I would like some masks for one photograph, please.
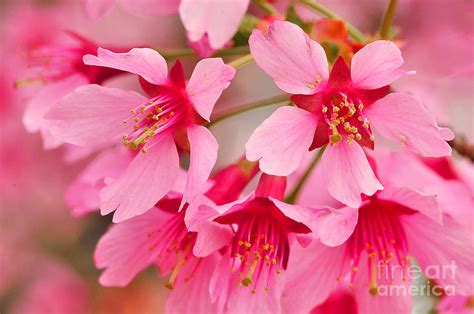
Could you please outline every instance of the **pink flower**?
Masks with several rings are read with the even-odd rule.
[[[263,174],[254,193],[243,199],[227,205],[217,206],[211,203],[203,204],[193,213],[191,204],[189,228],[196,231],[198,235],[208,239],[215,238],[213,231],[206,228],[201,221],[212,221],[223,225],[236,226],[232,237],[228,242],[227,252],[223,257],[211,280],[211,298],[219,303],[219,309],[240,312],[278,312],[280,308],[280,300],[283,280],[278,275],[286,268],[290,254],[291,234],[308,234],[312,231],[300,221],[306,218],[304,208],[287,204],[281,201],[286,187],[286,178],[271,176]]]
[[[474,252],[471,230],[440,211],[437,195],[422,192],[400,185],[385,178],[405,167],[404,163],[392,162],[390,169],[381,166],[376,161],[377,171],[386,189],[365,199],[358,208],[342,207],[334,208],[330,207],[316,210],[312,223],[316,224],[321,243],[315,242],[305,249],[295,248],[288,265],[287,283],[283,300],[284,308],[299,312],[309,311],[314,306],[324,301],[331,291],[344,281],[352,287],[357,303],[359,313],[409,313],[411,308],[411,297],[409,293],[400,295],[385,293],[392,286],[400,286],[404,289],[409,289],[413,276],[411,260],[415,260],[427,277],[433,279],[442,287],[453,287],[458,294],[471,294],[474,289],[474,268],[469,258]],[[448,267],[449,271],[434,273],[432,267],[439,269]],[[415,180],[419,174],[413,170],[409,177]],[[380,173],[388,171],[385,176]]]
[[[97,19],[105,14],[118,2],[126,9],[134,13],[141,15],[162,15],[175,14],[178,10],[179,0],[83,0],[87,14],[90,18]]]
[[[50,129],[51,133],[63,141],[80,146],[96,145],[104,143],[113,143],[122,136],[124,144],[133,150],[140,150],[123,174],[100,191],[100,209],[104,215],[116,210],[114,222],[122,221],[145,212],[170,191],[176,180],[179,168],[178,148],[191,154],[187,181],[182,204],[193,200],[201,191],[202,185],[207,179],[216,161],[218,144],[209,130],[200,125],[209,118],[215,103],[224,89],[228,87],[235,74],[235,69],[224,64],[221,58],[201,60],[196,66],[190,80],[186,83],[181,63],[178,61],[167,76],[167,66],[163,57],[155,51],[147,48],[133,49],[127,53],[114,53],[99,47],[98,56],[86,55],[83,60],[87,65],[102,66],[129,72],[139,75],[144,90],[149,98],[135,92],[95,85],[87,85],[79,88],[61,100],[47,115],[48,119],[55,120]]]
[[[226,0],[228,1],[214,0],[201,1],[199,0],[181,0],[179,11],[182,22],[187,32],[187,36],[191,47],[198,48],[197,52],[201,55],[205,56],[212,52],[220,49],[226,46],[235,34],[247,10],[250,0]]]
[[[199,227],[205,229],[207,233],[198,233],[187,229],[185,222],[190,207],[186,204],[182,211],[178,211],[181,201],[182,193],[176,192],[183,188],[178,185],[170,194],[158,202],[157,206],[142,215],[112,226],[106,234],[100,239],[95,252],[95,261],[98,268],[106,268],[99,280],[102,285],[109,286],[125,286],[141,271],[153,264],[157,264],[162,275],[170,275],[166,286],[173,290],[168,299],[167,304],[168,311],[184,313],[191,312],[215,312],[215,306],[210,299],[209,290],[210,280],[220,258],[218,250],[228,243],[232,234],[230,228],[211,221],[200,221]],[[214,202],[228,202],[235,200],[255,174],[255,165],[249,165],[244,160],[221,170],[212,178],[213,184],[206,193],[207,197]],[[232,183],[232,189],[224,189],[225,184]],[[205,238],[210,234],[212,238]],[[195,225],[196,221],[190,222]]]
[[[326,183],[332,196],[349,206],[356,207],[361,203],[361,194],[372,195],[383,188],[371,169],[364,153],[363,147],[373,149],[374,143],[373,127],[389,138],[399,141],[408,148],[424,156],[445,156],[452,152],[445,140],[453,137],[451,130],[438,128],[436,122],[418,99],[405,93],[389,93],[389,83],[410,73],[398,68],[404,63],[399,49],[390,41],[378,41],[368,44],[354,55],[350,71],[342,58],[338,58],[329,74],[327,57],[323,48],[311,39],[296,25],[288,22],[274,21],[267,36],[255,29],[249,42],[252,53],[258,65],[271,76],[277,85],[284,91],[295,95],[291,98],[297,107],[283,107],[278,109],[256,129],[246,145],[247,159],[254,161],[259,160],[261,170],[272,175],[287,175],[296,170],[305,152],[328,144],[321,162]]]
[[[165,15],[179,13],[182,22],[186,30],[189,46],[196,50],[200,57],[209,57],[217,50],[221,49],[228,46],[237,31],[249,5],[250,0],[228,0],[224,1],[220,0],[154,0],[85,0],[86,10],[90,18],[97,18],[108,12],[114,5],[118,1],[128,10],[139,15]]]
[[[18,85],[36,82],[47,84],[34,95],[28,103],[23,116],[23,123],[28,132],[41,132],[44,142],[45,149],[54,148],[62,143],[49,133],[49,122],[44,119],[44,115],[53,107],[56,102],[79,86],[91,83],[100,84],[105,80],[122,72],[114,69],[104,69],[84,64],[81,59],[85,54],[96,53],[98,46],[94,43],[74,33],[69,33],[70,37],[76,42],[73,43],[43,45],[27,52],[26,56],[28,64],[28,67],[24,77],[20,81],[16,81]]]

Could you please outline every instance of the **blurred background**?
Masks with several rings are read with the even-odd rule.
[[[80,154],[64,148],[46,149],[40,134],[29,134],[21,122],[26,102],[37,92],[37,84],[22,81],[28,63],[26,53],[37,47],[62,41],[67,30],[76,32],[100,44],[143,47],[182,48],[187,44],[178,16],[154,17],[140,17],[127,12],[117,5],[103,18],[93,21],[86,18],[82,0],[0,0],[0,271],[0,313],[161,313],[167,292],[162,281],[153,269],[138,276],[131,285],[124,288],[103,288],[97,282],[99,271],[94,267],[93,256],[95,245],[112,219],[95,213],[80,218],[74,217],[63,199],[68,186],[94,156],[86,151]],[[470,143],[474,141],[473,123],[474,109],[474,3],[468,0],[400,0],[394,23],[398,34],[395,38],[403,52],[407,69],[417,70],[417,76],[398,81],[395,87],[417,94],[442,124],[451,127],[459,137]],[[274,108],[270,107],[249,112],[216,124],[212,130],[216,135],[220,145],[218,167],[234,160],[243,153],[245,143],[252,131]],[[240,70],[235,80],[219,101],[216,111],[281,93],[264,73],[253,64]],[[335,1],[320,1],[365,32],[373,35],[377,30],[388,1],[381,0]],[[106,83],[112,86],[138,86],[134,78],[124,76]],[[421,314],[431,306],[420,303],[416,311]],[[184,63],[191,68],[195,59],[189,57]],[[314,19],[315,15],[302,12],[307,18]]]

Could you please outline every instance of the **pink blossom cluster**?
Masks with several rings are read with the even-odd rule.
[[[474,296],[474,175],[470,147],[458,148],[450,118],[436,114],[439,104],[423,98],[430,86],[416,80],[417,61],[404,65],[405,37],[396,34],[396,24],[391,25],[397,1],[388,1],[380,31],[369,34],[360,31],[316,1],[235,0],[83,0],[78,5],[94,23],[107,18],[112,10],[123,10],[144,19],[176,19],[175,27],[182,27],[188,49],[163,49],[137,34],[138,45],[117,39],[111,44],[101,42],[77,30],[64,29],[39,36],[21,48],[26,52],[18,62],[17,92],[28,94],[22,122],[29,133],[40,132],[45,150],[62,147],[67,163],[80,161],[85,165],[65,192],[65,200],[74,216],[109,215],[110,225],[98,241],[92,259],[101,272],[98,282],[105,287],[125,287],[148,268],[156,267],[167,288],[166,313],[411,313],[417,300],[410,291],[418,285],[412,272],[414,265],[422,271],[421,279],[439,290],[439,312],[468,311]],[[251,115],[264,105],[275,108],[251,130],[243,145],[236,144],[237,155],[225,160],[225,148],[251,123],[243,118],[220,136],[213,127],[223,119],[234,119],[244,112]],[[251,86],[258,96],[249,103],[215,110],[234,97],[241,98]],[[278,95],[268,98],[262,91],[260,78],[267,79]],[[256,75],[239,76],[253,64]],[[418,46],[417,54],[430,54],[429,47]],[[23,312],[35,311],[30,303]],[[165,36],[169,29],[156,29]]]

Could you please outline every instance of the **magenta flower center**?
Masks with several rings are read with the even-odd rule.
[[[131,110],[131,116],[122,122],[126,124],[131,123],[131,128],[129,133],[123,135],[123,144],[134,150],[141,148],[142,153],[146,151],[157,142],[156,136],[165,132],[173,130],[183,119],[186,115],[186,109],[187,107],[185,98],[179,95],[175,92],[169,92],[161,93],[147,101],[146,103],[140,104]]]
[[[342,92],[338,92],[329,97],[327,97],[321,108],[323,118],[328,126],[328,135],[330,144],[333,145],[343,140],[344,140],[349,144],[355,141],[359,142],[374,141],[374,137],[371,132],[369,120],[365,116],[363,112],[364,106],[363,102],[354,94]]]
[[[407,242],[404,230],[399,218],[404,214],[410,214],[412,210],[388,201],[376,200],[364,206],[359,211],[359,218],[356,228],[348,241],[346,256],[350,259],[351,267],[351,286],[357,273],[361,256],[365,253],[367,257],[368,269],[369,291],[372,295],[377,295],[377,282],[382,279],[386,279],[389,284],[393,284],[395,277],[400,278],[405,281],[407,277],[406,271],[410,263],[407,251]],[[341,275],[338,280],[342,279]]]

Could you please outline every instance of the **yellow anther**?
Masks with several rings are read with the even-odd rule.
[[[338,134],[332,134],[330,137],[330,143],[333,145],[341,141],[342,140],[342,136],[341,135],[337,133]]]
[[[322,112],[325,113],[328,111],[328,108],[325,106],[322,107]]]
[[[358,108],[361,112],[363,110],[364,106],[361,102],[358,106]]]
[[[132,109],[130,110],[131,114],[135,114],[136,113],[136,109]]]
[[[154,101],[150,100],[147,102],[149,105],[153,104],[153,102]]]
[[[147,153],[148,152],[148,148],[147,147],[143,147],[141,150],[142,153]]]
[[[356,136],[356,140],[358,141],[362,139],[362,138],[361,134],[357,133]]]
[[[333,107],[332,111],[336,113],[340,111],[340,108],[338,107]]]
[[[369,139],[372,141],[376,140],[375,139],[374,135],[371,135]]]

